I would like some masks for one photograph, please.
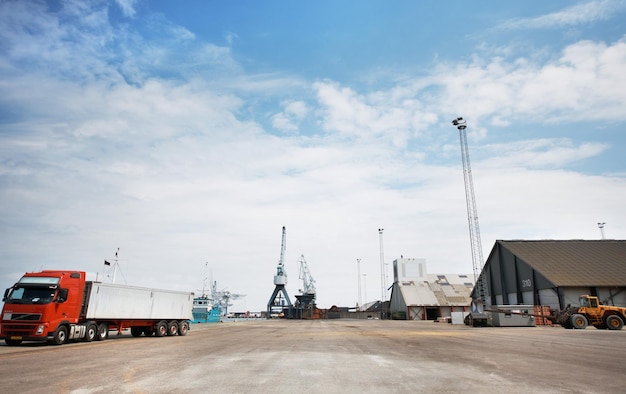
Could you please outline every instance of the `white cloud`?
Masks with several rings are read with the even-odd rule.
[[[138,0],[116,0],[116,2],[122,11],[123,14],[127,17],[134,17],[136,13],[135,9],[134,8],[137,1]]]
[[[529,169],[536,168],[561,168],[573,163],[589,158],[598,156],[604,151],[609,148],[606,144],[592,143],[583,143],[578,145],[569,139],[563,138],[557,139],[537,139],[533,140],[509,142],[502,144],[490,144],[485,146],[483,155],[487,154],[490,158],[485,160],[483,164],[492,168],[525,168]]]
[[[272,124],[274,128],[285,131],[297,131],[299,123],[308,115],[309,109],[304,101],[289,101],[283,104],[285,110],[272,116]]]
[[[559,59],[543,64],[534,63],[527,59],[509,62],[502,58],[484,59],[476,58],[473,63],[441,67],[436,71],[437,83],[444,88],[438,104],[451,112],[455,109],[459,113],[473,113],[475,118],[486,118],[499,125],[524,118],[540,122],[571,122],[583,120],[619,121],[626,116],[624,104],[626,100],[626,90],[619,88],[626,85],[626,75],[620,71],[626,68],[626,43],[623,39],[609,45],[599,42],[581,41],[565,47]]]
[[[392,142],[393,146],[402,147],[406,146],[408,139],[416,135],[419,131],[427,128],[437,120],[437,116],[434,112],[424,108],[423,104],[414,98],[414,94],[420,93],[405,89],[392,89],[388,91],[378,91],[365,95],[361,95],[349,88],[343,87],[332,81],[316,82],[313,86],[317,93],[322,120],[321,127],[330,132],[336,132],[345,137],[369,140],[383,139]]]
[[[590,24],[609,19],[619,12],[626,8],[626,2],[619,0],[596,0],[573,5],[563,10],[548,14],[532,18],[520,18],[508,20],[498,27],[502,29],[535,29],[560,28],[585,24]]]

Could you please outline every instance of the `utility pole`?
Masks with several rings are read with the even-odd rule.
[[[486,290],[484,280],[481,274],[483,263],[483,255],[475,196],[466,133],[466,122],[462,117],[458,117],[451,122],[459,131],[463,168],[465,189],[467,210],[470,238],[475,286],[475,294],[484,306],[486,296]],[[477,312],[482,312],[482,305],[478,307]]]
[[[381,300],[382,304],[381,307],[383,315],[382,318],[386,318],[385,308],[386,296],[386,284],[384,264],[383,240],[383,233],[384,229],[380,228],[378,230],[379,234],[380,248],[380,255],[381,277]]]
[[[364,298],[366,304],[367,302],[367,274],[363,273],[365,274],[362,274],[364,283]]]
[[[597,223],[601,233],[601,239],[603,240],[605,239],[605,235],[604,230],[605,222],[599,222]]]
[[[358,310],[359,312],[362,308],[361,288],[361,280],[360,265],[361,259],[357,259],[357,266],[358,274],[357,278],[358,284]]]

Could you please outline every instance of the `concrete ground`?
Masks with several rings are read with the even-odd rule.
[[[193,326],[188,336],[135,338],[126,333],[101,342],[78,342],[57,346],[29,343],[16,347],[0,345],[0,392],[39,393],[300,393],[468,393],[626,393],[626,331],[597,330],[591,327],[584,330],[568,330],[558,327],[514,328],[477,328],[422,321],[342,320],[296,321],[278,320],[254,320]]]

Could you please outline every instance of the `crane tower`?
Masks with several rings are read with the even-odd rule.
[[[292,305],[286,290],[285,286],[287,283],[287,275],[284,266],[284,258],[286,246],[286,229],[283,225],[282,230],[282,237],[280,259],[277,266],[277,272],[274,278],[274,282],[275,288],[267,304],[267,319],[271,318],[272,310],[273,307],[279,307],[282,311],[286,306],[290,312],[292,307]],[[277,297],[281,292],[284,297],[284,302],[280,297],[277,301]]]
[[[482,306],[485,302],[486,292],[483,275],[481,274],[483,266],[483,256],[479,224],[470,161],[466,133],[466,122],[462,117],[458,117],[451,122],[459,131],[463,168],[468,221],[472,256],[473,270],[475,284],[474,301],[480,301],[480,305],[473,305],[472,309],[475,312],[482,313]]]

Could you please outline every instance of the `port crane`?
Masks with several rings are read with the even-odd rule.
[[[316,292],[315,281],[310,272],[306,261],[303,254],[299,261],[300,269],[300,273],[299,277],[303,282],[303,288],[299,291],[304,295],[312,295],[314,300]]]
[[[483,255],[480,232],[473,182],[466,132],[466,122],[462,117],[458,117],[451,122],[459,131],[463,167],[465,190],[468,220],[471,248],[475,288],[472,309],[475,318],[479,319],[482,313],[486,297],[486,289],[482,273],[483,263]]]
[[[277,271],[274,277],[274,282],[275,288],[267,304],[267,319],[271,318],[273,308],[280,308],[281,312],[287,307],[290,315],[292,309],[292,305],[285,287],[287,283],[287,276],[284,264],[284,258],[286,246],[286,229],[284,225],[282,228],[282,237],[280,258],[277,267]],[[280,294],[284,295],[284,299],[280,298]]]
[[[296,295],[295,314],[295,318],[305,319],[306,318],[314,318],[314,310],[316,310],[315,302],[316,298],[316,291],[315,282],[309,270],[308,265],[303,255],[300,256],[299,265],[300,270],[299,277],[302,281],[303,287],[299,290],[301,294]]]

